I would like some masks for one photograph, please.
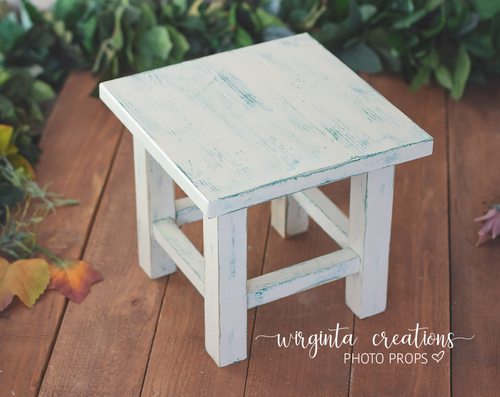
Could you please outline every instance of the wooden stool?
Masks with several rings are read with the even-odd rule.
[[[205,299],[205,343],[207,351],[220,367],[247,358],[247,309],[341,278],[346,277],[346,303],[358,317],[363,318],[385,311],[386,300],[394,173],[394,165],[432,154],[433,139],[306,33],[296,36],[223,53],[103,83],[100,87],[100,97],[133,134],[140,265],[152,279],[166,275],[180,268]],[[247,207],[271,200],[272,204],[272,226],[284,237],[307,231],[309,214],[343,249],[247,281]],[[320,185],[351,177],[351,190],[349,219],[316,187]],[[180,226],[203,218],[204,258],[182,232]],[[174,200],[174,180],[189,197]]]

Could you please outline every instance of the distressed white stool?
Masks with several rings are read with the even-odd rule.
[[[247,355],[247,309],[341,278],[346,277],[346,303],[358,317],[363,318],[385,311],[388,271],[388,262],[395,164],[432,154],[433,139],[306,33],[292,37],[211,56],[100,84],[100,97],[134,135],[134,149],[140,265],[150,277],[157,278],[174,272],[177,264],[205,299],[205,343],[207,351],[220,367],[245,359]],[[283,237],[307,231],[309,214],[342,248],[338,251],[247,281],[247,207],[272,200],[272,225]],[[316,187],[321,185],[351,176],[351,191],[349,219]],[[204,258],[178,227],[203,218]],[[174,180],[190,197],[174,200]]]

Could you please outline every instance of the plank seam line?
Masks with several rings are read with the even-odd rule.
[[[445,120],[446,142],[446,148],[447,192],[448,218],[447,227],[448,225],[448,243],[449,289],[449,329],[452,333],[452,281],[451,244],[451,219],[452,211],[451,207],[450,170],[450,139],[449,116],[449,95],[446,91],[444,94],[445,98]],[[450,351],[450,366],[449,370],[450,382],[450,396],[453,396],[453,379],[452,381],[453,373],[453,353],[451,348]]]
[[[79,257],[79,259],[83,259],[87,247],[91,232],[93,228],[97,214],[99,211],[103,196],[108,184],[109,178],[114,165],[115,161],[124,133],[124,127],[122,127],[119,136],[105,179],[98,199],[87,230]],[[65,304],[61,311],[48,352],[48,356],[41,372],[40,381],[34,394],[38,397],[40,392],[46,373],[49,364],[53,353],[54,347],[59,335],[61,325],[66,312],[69,301],[69,299],[65,297]]]
[[[250,343],[248,351],[247,367],[244,386],[243,391],[243,397],[245,397],[247,388],[248,376],[250,365],[251,355],[256,322],[257,318],[257,314],[258,306],[254,308],[255,310],[254,319],[251,334]],[[260,271],[260,275],[264,274],[263,273],[268,244],[271,225],[271,214],[268,220],[268,226],[267,230],[265,243],[262,258],[262,262]]]
[[[350,353],[351,357],[349,371],[348,384],[347,397],[349,397],[351,394],[351,379],[353,367],[353,360],[352,360],[354,349],[354,343],[351,347],[351,351]],[[354,337],[355,332],[356,318],[357,317],[353,315],[353,327],[352,334]]]
[[[139,393],[139,397],[143,395],[143,391],[148,370],[151,356],[156,336],[160,318],[165,298],[167,288],[170,279],[170,275],[168,275],[167,278],[163,293],[161,298],[160,305],[157,316],[155,326],[152,337],[149,352],[144,370],[144,373]]]

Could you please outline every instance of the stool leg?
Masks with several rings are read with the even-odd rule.
[[[204,237],[205,281],[205,342],[206,350],[220,368],[232,363],[246,359],[247,355],[247,231],[247,210],[243,209],[217,218],[209,219],[205,216],[203,221]]]
[[[365,318],[383,312],[386,307],[389,249],[392,213],[394,174],[394,166],[351,177],[350,215],[349,234],[349,246],[361,257],[360,272],[346,278],[346,303],[359,318]]]
[[[271,224],[280,235],[285,238],[306,232],[308,228],[308,215],[292,196],[284,196],[271,201]]]
[[[174,185],[173,181],[163,169],[150,155],[139,141],[134,136],[134,156],[137,216],[139,263],[142,268],[150,278],[157,278],[176,272],[176,267],[174,262],[153,237],[152,225],[154,221],[168,217],[175,219],[175,208]]]

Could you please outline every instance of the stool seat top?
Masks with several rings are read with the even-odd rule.
[[[426,156],[432,153],[433,139],[321,45],[306,33],[286,38],[210,56],[106,82],[100,85],[100,97],[150,153],[209,218],[218,216],[308,188]]]

